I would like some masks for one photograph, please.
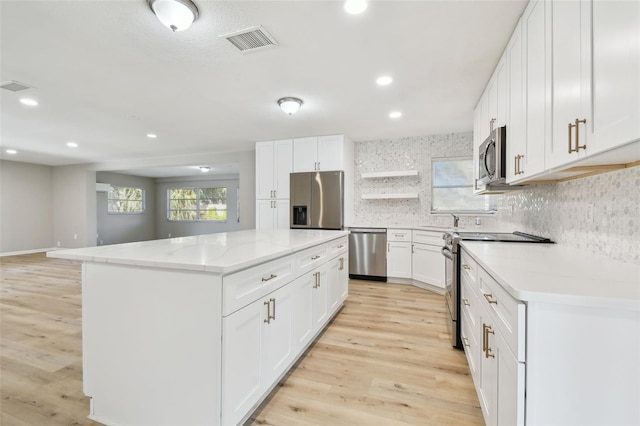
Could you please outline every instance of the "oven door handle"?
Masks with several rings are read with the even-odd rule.
[[[447,247],[442,247],[441,251],[442,255],[451,260],[453,260],[453,258],[451,250]]]

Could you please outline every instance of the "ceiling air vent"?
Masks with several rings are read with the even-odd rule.
[[[220,36],[221,38],[225,38],[241,51],[244,52],[272,46],[277,46],[278,44],[276,40],[261,26],[256,26],[236,32]]]
[[[15,81],[11,80],[11,81],[4,82],[0,84],[0,88],[12,91],[13,92],[17,92],[28,89],[32,87],[22,83]]]

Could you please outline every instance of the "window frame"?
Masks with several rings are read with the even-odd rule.
[[[229,186],[195,186],[174,186],[167,188],[167,196],[166,217],[168,222],[193,223],[199,222],[204,223],[227,223],[229,219],[228,196]],[[200,191],[208,189],[221,189],[222,187],[225,191],[225,205],[226,219],[217,220],[217,219],[208,220],[200,218]],[[195,201],[196,208],[187,210],[171,210],[171,203],[172,199],[171,194],[171,190],[194,190],[196,193],[196,203]],[[179,212],[177,211],[194,211],[197,219],[171,219],[171,211]]]
[[[107,215],[131,215],[146,214],[146,188],[139,186],[130,186],[118,185],[110,184],[110,188],[107,192]],[[139,190],[141,191],[141,209],[137,211],[126,212],[116,211],[111,211],[110,208],[111,203],[109,202],[112,200],[133,201],[131,200],[110,198],[111,188],[116,188],[123,189],[121,188]]]
[[[430,214],[439,214],[474,215],[494,215],[497,211],[496,200],[490,195],[475,195],[478,196],[485,197],[485,209],[483,210],[474,209],[466,210],[436,210],[434,204],[435,199],[434,192],[435,189],[446,188],[457,189],[461,188],[466,189],[471,189],[472,193],[475,190],[473,176],[475,172],[473,156],[459,156],[455,157],[435,157],[431,158],[431,191]],[[467,185],[435,185],[435,163],[442,162],[450,162],[453,161],[470,161],[472,170],[472,181]]]

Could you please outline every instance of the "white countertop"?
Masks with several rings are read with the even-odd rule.
[[[157,240],[76,249],[56,250],[46,254],[50,257],[84,261],[144,266],[151,267],[203,271],[226,274],[287,255],[291,253],[348,235],[348,231],[310,230],[287,230],[259,231],[254,229],[241,231]]]
[[[640,311],[640,266],[587,253],[566,246],[555,244],[509,243],[462,241],[462,245],[473,258],[516,299],[528,302],[543,302]]]

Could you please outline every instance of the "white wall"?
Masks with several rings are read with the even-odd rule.
[[[54,242],[62,248],[77,248],[96,245],[97,222],[96,213],[96,175],[95,171],[88,170],[86,165],[75,165],[71,166],[61,166],[53,168],[53,204]]]
[[[0,253],[4,254],[22,251],[26,251],[50,248],[54,246],[54,228],[53,217],[51,213],[53,202],[53,167],[2,160],[0,164]]]
[[[241,229],[238,219],[238,202],[239,179],[235,176],[220,177],[214,178],[172,178],[156,179],[156,238],[177,237],[235,231]],[[167,217],[167,196],[168,189],[181,187],[227,187],[227,222],[183,222],[169,221]]]
[[[137,214],[109,214],[107,210],[108,192],[100,192],[96,194],[97,202],[97,244],[102,245],[151,240],[156,239],[156,185],[152,178],[141,177],[109,172],[96,172],[96,181],[117,186],[144,188],[145,194],[145,212]]]

